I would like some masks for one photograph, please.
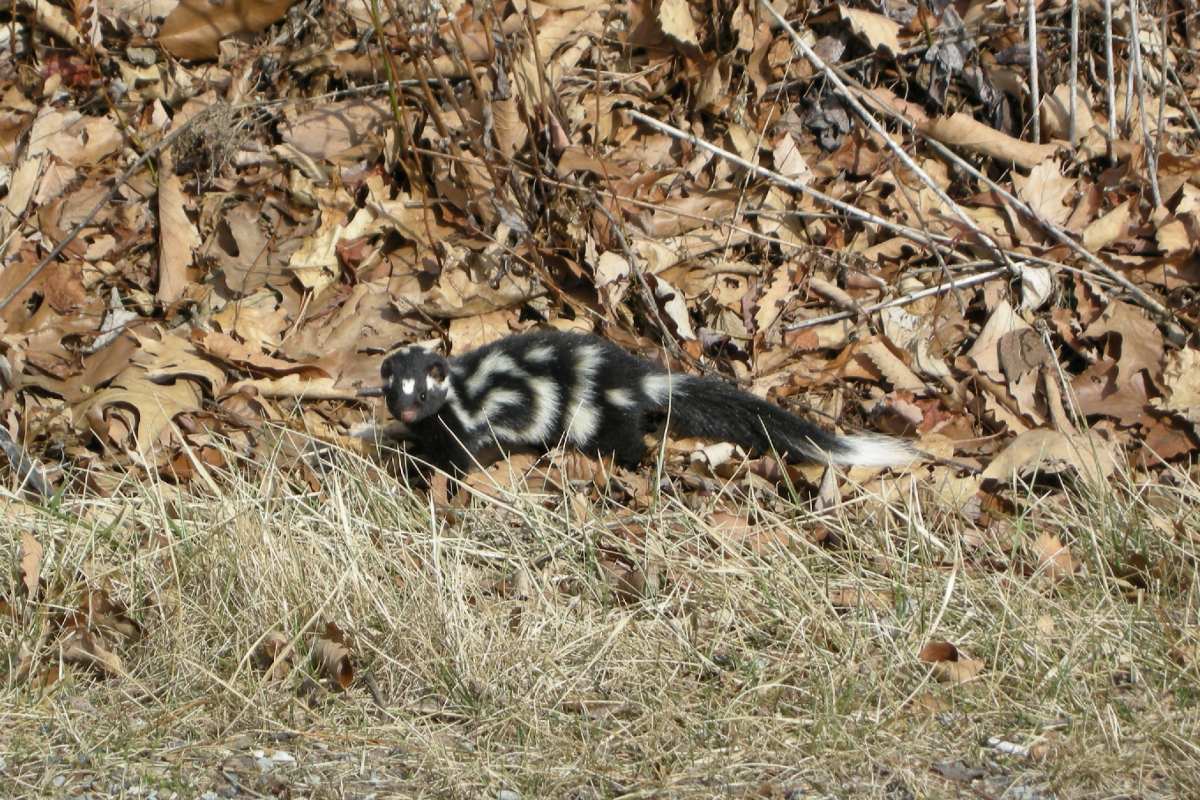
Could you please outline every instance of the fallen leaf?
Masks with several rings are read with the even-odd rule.
[[[346,636],[334,623],[327,623],[323,635],[318,638],[313,647],[313,657],[319,672],[343,690],[348,688],[354,677],[354,671],[350,655],[351,651]]]
[[[681,43],[699,48],[699,40],[696,26],[691,14],[691,10],[687,0],[663,0],[659,8],[658,19],[664,33]]]
[[[919,125],[921,131],[944,144],[955,146],[990,157],[1003,164],[1011,162],[1025,169],[1031,169],[1055,154],[1058,146],[1051,144],[1034,144],[1014,138],[976,120],[967,114],[959,112],[949,117],[932,118],[926,123]]]
[[[37,599],[39,586],[41,562],[44,553],[44,549],[34,536],[26,531],[22,531],[18,556],[20,576],[25,592],[25,596],[32,601]]]
[[[1070,577],[1077,571],[1077,563],[1072,556],[1069,548],[1062,543],[1055,535],[1048,533],[1042,533],[1033,544],[1034,553],[1037,559],[1038,572],[1048,576],[1051,580],[1056,582]]]
[[[1150,399],[1151,405],[1162,411],[1173,414],[1190,422],[1200,424],[1200,352],[1194,349],[1185,349],[1171,352],[1167,354],[1161,380],[1164,390],[1164,397]]]
[[[924,645],[918,655],[918,660],[931,665],[933,675],[940,683],[961,684],[973,679],[983,670],[984,664],[982,660],[965,657],[954,645],[946,641],[934,640]]]
[[[208,59],[217,57],[219,42],[228,35],[259,32],[281,19],[295,0],[228,0],[222,3],[215,3],[210,0],[182,0],[167,17],[158,31],[157,41],[174,56],[185,59]]]
[[[1056,474],[1066,471],[1073,471],[1092,483],[1104,484],[1115,471],[1118,463],[1114,448],[1099,433],[1091,432],[1071,435],[1054,430],[1038,429],[1020,434],[986,466],[982,474],[985,480],[1011,481],[1014,477],[1025,480],[1037,473]]]

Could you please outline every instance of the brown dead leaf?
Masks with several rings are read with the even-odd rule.
[[[40,577],[41,562],[44,552],[44,548],[30,532],[22,531],[18,556],[20,576],[25,595],[30,600],[37,600]]]
[[[837,16],[848,23],[853,34],[867,43],[874,50],[881,49],[892,55],[899,55],[902,50],[899,40],[900,24],[878,13],[849,7],[840,3],[836,7]]]
[[[1119,203],[1111,210],[1085,227],[1082,234],[1082,240],[1085,247],[1093,253],[1097,253],[1104,248],[1123,239],[1127,234],[1134,209],[1134,198],[1127,201]]]
[[[1157,376],[1162,366],[1164,339],[1157,325],[1147,317],[1146,313],[1140,307],[1115,299],[1107,305],[1098,319],[1092,322],[1082,333],[1083,338],[1097,339],[1115,335],[1120,341],[1120,355],[1117,362],[1118,381],[1128,382],[1136,371],[1145,370],[1153,377]]]
[[[1053,581],[1057,582],[1070,577],[1077,571],[1078,565],[1067,546],[1063,544],[1058,537],[1050,533],[1042,533],[1033,544],[1034,553],[1036,557],[1038,572],[1047,576]]]
[[[64,662],[86,666],[107,677],[121,677],[124,673],[123,665],[119,656],[107,649],[101,637],[83,628],[74,628],[59,645],[61,657]]]
[[[887,590],[867,590],[854,587],[831,587],[828,594],[831,605],[837,609],[850,609],[861,608],[881,612],[888,611],[895,608],[895,599],[893,591]]]
[[[1192,423],[1200,424],[1200,352],[1191,348],[1167,353],[1165,364],[1161,378],[1165,396],[1149,400],[1150,404],[1162,411],[1173,414]]]
[[[171,54],[182,59],[208,59],[217,57],[219,41],[228,35],[258,33],[281,19],[295,0],[229,0],[223,3],[214,3],[209,0],[182,0],[167,17],[158,31],[157,41]]]
[[[1031,169],[1054,155],[1058,146],[1051,144],[1034,144],[1017,139],[973,119],[969,114],[959,112],[949,117],[934,118],[919,126],[922,132],[948,145],[955,146],[990,157],[1002,163],[1012,162],[1025,169]]]
[[[683,44],[699,48],[699,39],[696,24],[692,17],[690,6],[687,0],[663,0],[659,7],[658,16],[659,24],[666,35]]]
[[[346,636],[333,622],[326,624],[324,633],[314,642],[313,657],[319,673],[342,689],[348,688],[354,677],[354,670],[351,660],[351,650]]]
[[[253,658],[255,666],[264,673],[269,682],[279,682],[285,679],[290,673],[293,667],[295,653],[294,648],[289,647],[289,639],[281,632],[276,630],[268,633],[255,649]]]
[[[708,522],[710,530],[719,541],[745,547],[756,555],[763,555],[793,546],[796,540],[792,532],[780,526],[766,526],[752,523],[746,515],[724,511],[716,511],[709,515]]]
[[[158,197],[159,231],[159,251],[157,299],[168,306],[182,295],[188,283],[187,269],[192,265],[193,252],[200,244],[200,237],[184,210],[185,200],[180,179],[174,173],[173,167],[168,159],[160,174]]]
[[[1071,207],[1065,203],[1072,196],[1075,180],[1062,175],[1058,164],[1052,160],[1046,159],[1034,166],[1027,177],[1014,173],[1013,179],[1019,197],[1039,216],[1057,226],[1061,226],[1071,214]]]
[[[1071,435],[1054,430],[1038,429],[1020,434],[988,464],[982,474],[983,479],[1006,482],[1014,478],[1027,479],[1036,473],[1055,474],[1073,471],[1092,483],[1105,484],[1116,469],[1118,461],[1113,446],[1098,433],[1092,432]]]
[[[933,676],[940,682],[952,684],[961,684],[976,678],[985,666],[983,660],[967,658],[952,644],[946,641],[934,640],[924,645],[918,655],[918,660],[931,665]]]

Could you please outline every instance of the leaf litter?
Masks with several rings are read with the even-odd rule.
[[[1035,523],[1123,480],[1165,497],[1200,478],[1196,327],[1200,320],[1200,131],[1196,25],[1177,8],[1119,4],[1113,13],[1139,34],[1114,38],[1117,87],[1088,48],[1104,41],[1103,8],[1083,5],[1084,59],[1069,62],[1068,5],[1043,5],[1032,51],[1023,4],[979,4],[694,2],[397,4],[316,6],[171,3],[20,4],[0,42],[0,190],[0,442],[8,485],[28,498],[121,502],[132,480],[184,498],[247,479],[328,500],[338,493],[325,445],[347,448],[388,468],[395,494],[409,492],[381,403],[360,395],[375,386],[382,355],[397,342],[424,342],[454,354],[535,325],[594,331],[671,368],[719,375],[832,427],[906,435],[934,458],[893,475],[754,459],[718,442],[664,441],[638,473],[569,452],[504,460],[457,483],[435,478],[425,496],[445,525],[469,533],[471,509],[485,508],[516,537],[528,532],[528,503],[605,531],[595,537],[595,575],[623,608],[665,603],[698,580],[674,559],[725,566],[845,547],[844,515],[886,529],[906,493],[934,506],[956,531],[935,562],[1023,577],[1054,593],[1095,577],[1135,604],[1162,586],[1193,586],[1197,513],[1147,499],[1148,517],[1168,547],[1123,544],[1099,563],[1081,532]],[[135,592],[120,568],[75,574],[44,534],[21,528],[5,612],[30,633],[13,674],[46,687],[74,664],[104,679],[134,681],[146,610],[172,603],[170,586]],[[264,618],[249,659],[271,684],[306,670],[339,692],[361,675],[344,621],[309,609],[283,633]],[[930,636],[904,655],[948,685],[985,681],[1007,667]],[[904,609],[895,585],[828,587],[829,607],[848,617]],[[557,554],[491,576],[504,600],[532,603]],[[665,499],[686,509],[695,529],[668,555],[646,523]],[[1195,619],[1173,627],[1173,658],[1195,673]],[[588,716],[629,703],[578,690],[566,696]]]

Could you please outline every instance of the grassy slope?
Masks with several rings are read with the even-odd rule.
[[[1200,492],[1123,488],[1069,507],[1032,498],[1027,520],[981,544],[916,500],[894,503],[873,497],[821,522],[841,540],[836,547],[806,543],[816,518],[776,500],[756,509],[763,524],[797,533],[792,544],[758,555],[714,540],[691,510],[668,498],[640,516],[648,533],[629,555],[646,561],[654,585],[640,602],[624,602],[596,558],[612,510],[544,497],[511,497],[511,511],[478,502],[454,525],[360,463],[326,476],[326,497],[306,496],[279,482],[237,483],[216,501],[131,486],[121,499],[66,508],[57,516],[10,504],[1,522],[10,543],[29,530],[47,547],[41,577],[72,586],[81,567],[125,602],[156,600],[132,613],[148,632],[142,642],[118,648],[129,676],[105,680],[78,666],[48,690],[14,678],[17,653],[38,646],[45,615],[22,601],[2,627],[10,664],[0,703],[0,794],[16,797],[91,790],[104,796],[154,785],[162,798],[236,786],[243,797],[289,787],[295,796],[490,796],[509,788],[524,797],[729,796],[935,797],[968,794],[1009,797],[1194,796],[1200,792],[1196,562]],[[268,682],[249,656],[272,628],[309,646],[304,626],[327,619],[352,633],[357,679],[348,693],[303,690],[307,659],[283,683]],[[932,639],[948,639],[986,666],[976,679],[957,686],[939,683],[915,656]],[[1057,585],[1038,573],[1027,543],[1045,529],[1067,538],[1082,571]],[[1125,591],[1113,573],[1132,551],[1146,554],[1152,569],[1141,592]],[[957,760],[982,771],[974,785],[948,780],[932,766]],[[1037,746],[1037,758],[1009,756],[983,745],[990,736]],[[829,591],[859,588],[868,602],[835,609]],[[254,751],[285,751],[297,760],[263,771]],[[35,651],[38,665],[55,660],[54,635]],[[1182,520],[1175,542],[1163,534],[1162,519]],[[494,592],[495,581],[508,574],[513,590]]]

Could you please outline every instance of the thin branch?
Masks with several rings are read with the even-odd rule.
[[[1115,145],[1116,139],[1116,110],[1113,52],[1112,0],[1103,0],[1104,10],[1104,36],[1106,80],[1106,99],[1108,112],[1107,139],[1108,156],[1110,164],[1116,165]]]
[[[937,295],[975,285],[1008,275],[1008,268],[995,268],[984,272],[911,292],[902,296],[860,308],[861,314],[866,315],[888,308],[905,305],[927,297]],[[789,331],[799,330],[841,320],[848,319],[858,315],[852,311],[842,311],[820,317],[789,324],[785,329]]]
[[[1156,144],[1149,131],[1146,107],[1146,93],[1140,37],[1139,32],[1140,0],[1133,0],[1129,9],[1131,29],[1132,59],[1131,71],[1137,94],[1138,112],[1139,123],[1147,157],[1147,169],[1153,203],[1156,209],[1163,204],[1157,177],[1157,167],[1158,161]]]
[[[858,100],[834,70],[827,65],[798,34],[795,30],[768,0],[759,0],[761,4],[783,29],[788,33],[794,45],[829,81],[868,128],[879,137],[905,166],[916,175],[935,195],[994,255],[998,264],[1003,265],[1015,272],[1015,268],[1002,248],[971,219],[963,210],[908,154],[886,131],[873,116]]]
[[[1078,54],[1079,32],[1079,0],[1071,0],[1070,31],[1069,102],[1069,109],[1068,138],[1073,151],[1077,145],[1077,104],[1078,82]]]
[[[1038,60],[1036,0],[1027,0],[1027,13],[1028,21],[1027,30],[1029,61],[1030,100],[1031,106],[1032,136],[1034,144],[1040,144],[1040,94]]]
[[[937,140],[922,133],[914,123],[871,95],[869,91],[861,87],[855,87],[865,96],[891,117],[918,134],[927,144],[944,158],[952,162],[986,185],[1014,208],[1033,220],[1055,241],[1069,248],[1093,268],[1122,288],[1141,306],[1152,313],[1163,326],[1169,342],[1181,347],[1187,338],[1183,329],[1175,322],[1171,312],[1124,276],[1112,269],[1061,228],[1050,221]]]
[[[82,230],[89,226],[101,209],[109,205],[117,193],[136,172],[147,162],[211,112],[211,108],[201,111],[190,118],[182,125],[173,130],[148,149],[118,176],[110,189],[91,209],[59,242],[18,284],[0,303],[1,312],[34,281],[39,274],[63,252]]]
[[[648,125],[672,137],[692,144],[752,172],[760,177],[810,197],[857,220],[875,225],[926,246],[933,242],[950,245],[953,240],[948,237],[934,234],[890,221],[825,194],[807,185],[763,167],[681,129],[629,108],[626,112],[632,119]]]

